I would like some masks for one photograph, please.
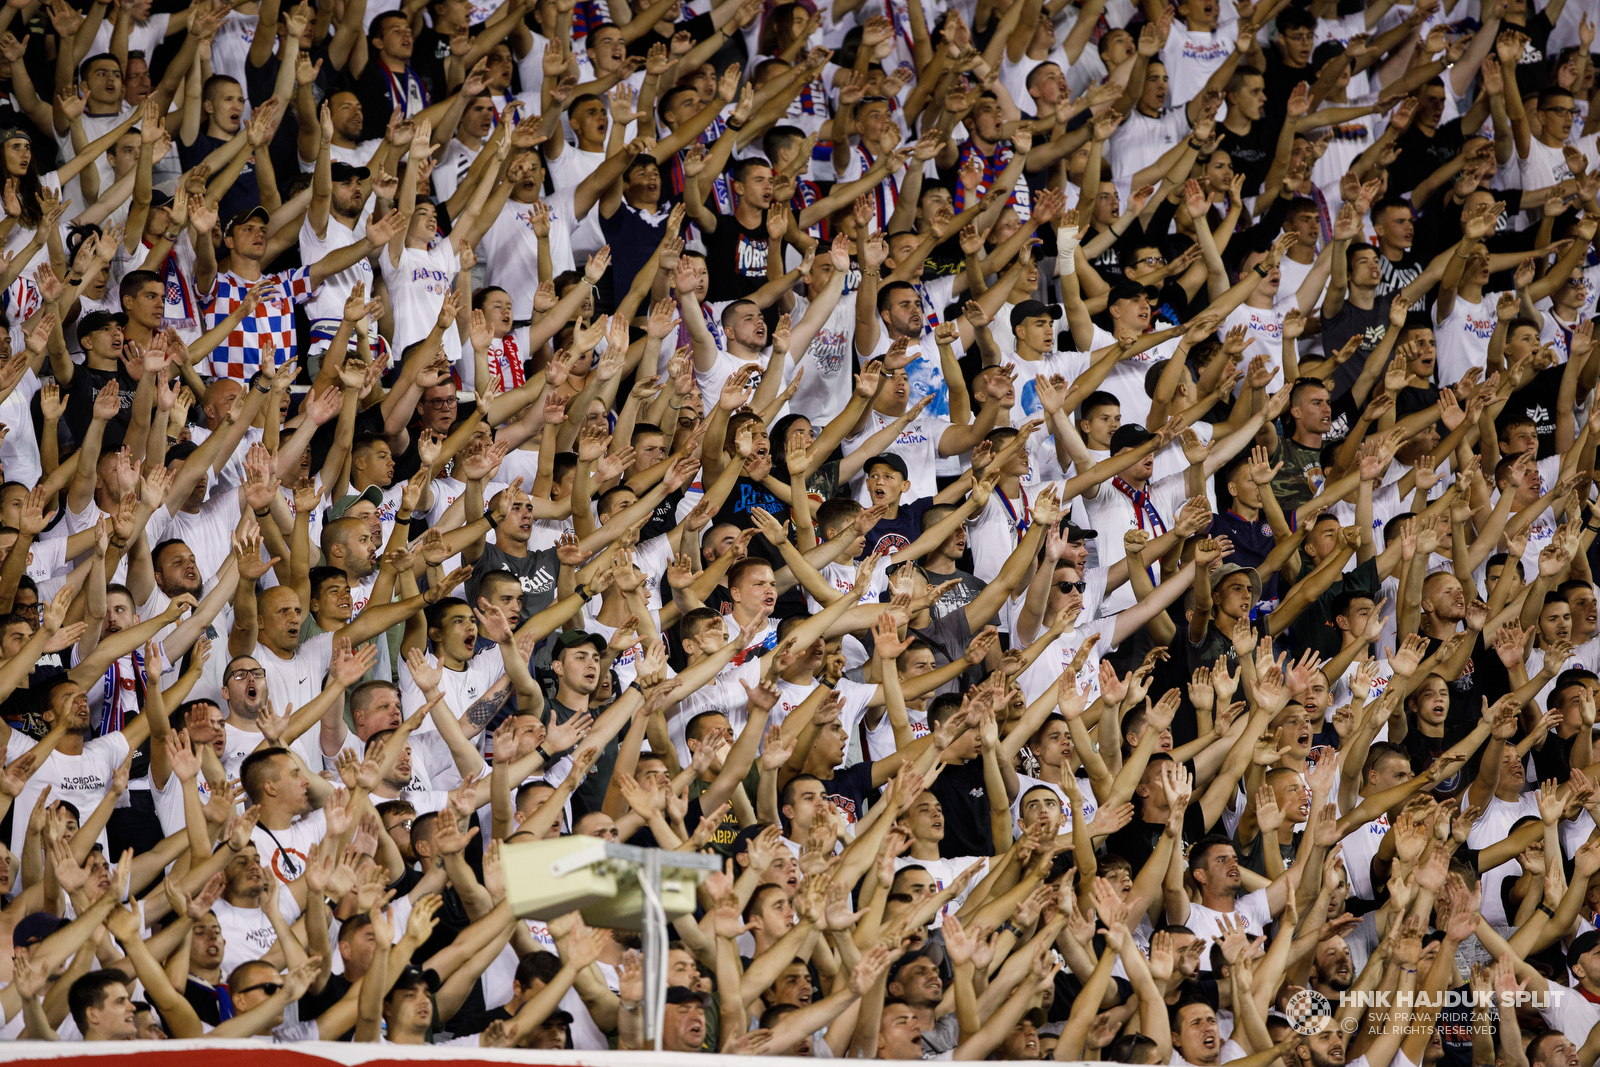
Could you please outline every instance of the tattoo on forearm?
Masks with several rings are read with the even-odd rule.
[[[477,728],[485,726],[489,721],[505,704],[510,694],[510,679],[508,675],[502,675],[484,695],[467,709],[466,715],[467,721]]]

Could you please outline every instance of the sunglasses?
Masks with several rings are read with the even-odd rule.
[[[255,991],[263,991],[269,996],[274,995],[283,988],[283,984],[278,982],[266,982],[233,992],[234,997],[242,996],[243,994]]]
[[[1058,590],[1064,594],[1068,594],[1074,591],[1082,592],[1086,591],[1087,583],[1083,580],[1077,581],[1059,581],[1055,583]]]

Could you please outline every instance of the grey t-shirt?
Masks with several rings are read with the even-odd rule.
[[[495,571],[506,571],[518,578],[522,586],[522,605],[519,623],[554,603],[560,564],[555,548],[532,551],[521,557],[509,555],[493,544],[485,544],[482,554],[474,565],[472,577],[466,584],[467,603],[477,609],[479,584],[484,576]]]

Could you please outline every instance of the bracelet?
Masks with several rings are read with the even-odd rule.
[[[1400,969],[1405,973],[1416,974],[1418,969],[1414,968],[1407,968],[1402,966]]]
[[[254,513],[256,517],[260,518],[270,514],[270,506],[260,510],[255,510]]]
[[[547,766],[552,760],[552,756],[546,748],[542,741],[535,749],[535,753],[542,759]]]
[[[75,285],[79,284],[83,281],[83,277],[81,276],[74,278],[71,272],[70,272],[65,275],[65,284]]]
[[[726,129],[736,132],[741,131],[745,123],[741,122],[736,125],[732,120],[725,123]]]
[[[1539,911],[1543,912],[1548,916],[1553,918],[1555,913],[1545,902],[1537,906]]]
[[[1600,532],[1600,526],[1593,525],[1588,523],[1585,523],[1583,528],[1591,531]]]
[[[1258,264],[1253,267],[1253,271],[1262,278],[1266,278],[1270,272],[1263,268],[1263,264]]]
[[[109,544],[113,547],[119,550],[125,550],[128,545],[127,541],[118,542],[115,538],[109,539]]]
[[[588,591],[585,583],[578,583],[574,589],[574,593],[580,596],[585,603],[592,599],[593,594]]]
[[[1198,143],[1197,144],[1193,137],[1187,140],[1188,146],[1198,151],[1203,150],[1203,144]]]
[[[1002,932],[1009,931],[1015,936],[1020,939],[1021,935],[1021,930],[1017,927],[1008,919],[1001,923],[997,929],[997,932]]]

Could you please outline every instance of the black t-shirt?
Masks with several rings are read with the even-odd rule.
[[[1247,133],[1239,134],[1225,128],[1219,148],[1229,154],[1234,173],[1244,175],[1243,195],[1252,196],[1260,192],[1271,163],[1282,123],[1269,124],[1265,117],[1255,122]]]
[[[70,434],[70,446],[74,451],[81,443],[81,437],[92,421],[94,404],[100,390],[110,381],[116,381],[121,395],[121,411],[106,424],[102,444],[102,456],[120,449],[131,421],[133,397],[138,385],[121,364],[113,371],[95,370],[86,364],[77,364],[70,385],[65,388],[66,412],[58,425],[62,436]],[[36,392],[29,403],[34,422],[36,439],[42,439],[43,421],[40,392]],[[63,455],[67,454],[67,442],[63,442]]]
[[[833,779],[820,782],[827,800],[833,802],[852,823],[859,821],[867,813],[870,797],[876,792],[872,782],[872,761],[863,761],[837,773]]]
[[[1399,291],[1422,274],[1427,264],[1416,252],[1414,248],[1403,252],[1399,260],[1391,260],[1385,255],[1379,254],[1380,280],[1377,291],[1380,298]]]
[[[356,78],[351,90],[362,104],[363,120],[362,140],[384,137],[390,114],[404,108],[400,106],[405,100],[396,100],[395,92],[404,93],[404,99],[409,99],[414,88],[420,86],[422,90],[422,102],[425,107],[435,99],[428,95],[426,82],[409,63],[405,70],[391,76],[376,54],[370,56],[360,76]]]
[[[1414,721],[1403,742],[1411,761],[1412,774],[1422,774],[1463,736],[1458,732],[1454,735],[1448,730],[1441,737],[1433,737],[1420,733]],[[1435,797],[1441,799],[1458,794],[1467,784],[1466,771],[1464,766],[1441,782],[1432,792]]]
[[[1310,84],[1315,81],[1315,72],[1308,67],[1295,68],[1287,66],[1278,50],[1268,48],[1264,82],[1266,99],[1259,125],[1265,124],[1275,131],[1281,131],[1288,103],[1296,86],[1303,82]],[[1238,165],[1235,161],[1234,168],[1238,171]]]
[[[1525,24],[1520,27],[1508,21],[1504,28],[1519,30],[1527,36],[1516,70],[1517,87],[1523,94],[1538,93],[1550,85],[1548,60],[1552,58],[1549,51],[1549,38],[1554,28],[1545,11],[1535,11],[1530,4],[1525,14]]]
[[[1428,137],[1415,122],[1398,140],[1398,156],[1389,169],[1389,195],[1400,195],[1408,193],[1436,170],[1452,161],[1462,148],[1465,140],[1459,118],[1438,126],[1432,137]]]
[[[1333,583],[1293,621],[1301,646],[1317,650],[1325,660],[1333,658],[1341,649],[1342,639],[1334,622],[1333,603],[1343,592],[1362,592],[1376,596],[1379,584],[1375,558],[1359,564]]]
[[[741,474],[712,522],[719,524],[729,524],[744,530],[755,525],[750,513],[757,508],[765,510],[781,523],[786,521],[789,513],[787,504],[761,483]],[[766,559],[777,569],[783,566],[781,552],[760,535],[752,538],[749,544],[749,552]]]
[[[239,213],[261,205],[255,162],[251,160],[246,162],[232,185],[223,195],[218,207],[218,217],[224,225]],[[185,170],[191,170],[213,152],[223,147],[227,142],[209,135],[202,129],[191,144],[178,144],[180,161]]]
[[[1164,831],[1165,823],[1149,823],[1136,816],[1135,821],[1107,838],[1105,846],[1105,854],[1119,856],[1129,861],[1135,877],[1151,857]],[[1190,845],[1204,837],[1207,831],[1201,806],[1196,798],[1186,809],[1184,814],[1182,847],[1186,850]]]
[[[758,290],[769,280],[767,262],[769,240],[766,225],[766,212],[762,211],[762,218],[754,227],[746,229],[735,215],[716,214],[717,226],[714,232],[703,234],[707,261],[711,266],[708,299],[714,302],[744,298]]]
[[[300,1020],[311,1021],[316,1019],[344,997],[353,985],[343,974],[331,974],[321,993],[308,992],[300,998],[298,1003]],[[324,1039],[339,1040],[347,1040],[353,1037],[353,1028],[345,1034],[335,1037],[323,1035]],[[192,996],[189,1002],[194,1003]]]
[[[440,34],[431,26],[426,25],[415,35],[411,63],[412,67],[422,79],[432,100],[441,100],[450,93],[445,72],[445,62],[450,56],[450,39]]]
[[[1538,439],[1537,459],[1544,459],[1556,454],[1556,420],[1559,407],[1559,393],[1562,376],[1566,368],[1565,364],[1557,364],[1535,374],[1528,384],[1511,395],[1505,409],[1506,417],[1513,415],[1524,416],[1533,421]]]
[[[1381,296],[1375,299],[1372,309],[1362,309],[1347,298],[1335,315],[1324,321],[1323,332],[1324,350],[1329,353],[1337,352],[1351,337],[1361,335],[1362,339],[1354,355],[1335,371],[1333,395],[1336,399],[1348,394],[1361,374],[1367,359],[1381,342],[1389,326],[1390,299]]]
[[[620,748],[619,739],[615,735],[601,750],[592,770],[574,790],[572,795],[573,815],[574,823],[585,814],[601,809]],[[552,698],[548,701],[549,709],[545,721],[547,726],[553,723],[564,723],[580,713],[590,711],[588,707],[581,709],[572,709]],[[600,711],[595,709],[592,713],[598,718]],[[558,757],[565,753],[551,753]]]
[[[946,824],[945,836],[940,845],[941,858],[995,855],[1011,842],[994,843],[990,827],[987,789],[981,758],[960,764],[947,764],[929,789],[940,800]]]

